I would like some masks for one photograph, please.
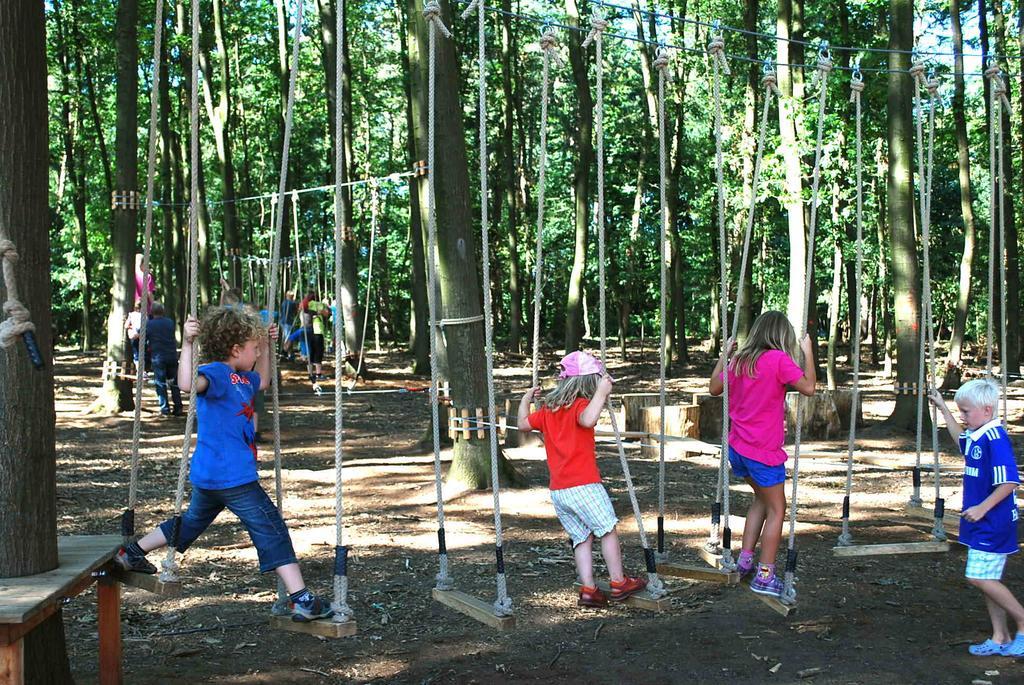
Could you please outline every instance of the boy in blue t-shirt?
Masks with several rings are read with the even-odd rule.
[[[330,605],[306,589],[285,522],[259,483],[255,426],[255,395],[269,385],[269,341],[277,336],[276,324],[264,329],[257,315],[243,307],[213,307],[204,314],[202,324],[191,317],[186,323],[178,368],[178,384],[183,391],[190,392],[194,338],[199,337],[204,356],[211,361],[198,367],[195,387],[198,436],[191,462],[192,495],[189,506],[177,522],[170,518],[144,537],[123,547],[114,559],[126,570],[152,574],[158,569],[145,558],[146,553],[173,543],[178,552],[184,552],[225,508],[231,510],[245,526],[257,550],[261,572],[276,571],[288,592],[293,620],[306,621],[332,616]]]
[[[965,573],[969,583],[981,590],[985,597],[992,624],[992,637],[979,644],[970,645],[969,653],[980,656],[1000,655],[1015,657],[1024,656],[1024,608],[1001,580],[1008,555],[1018,551],[1017,532],[1018,512],[1014,493],[1020,482],[1010,439],[996,413],[1000,397],[1000,387],[990,379],[978,379],[967,382],[957,390],[954,400],[958,407],[962,424],[953,417],[938,391],[933,389],[929,395],[931,402],[942,411],[950,435],[957,441],[964,459],[962,520],[958,540],[969,548]],[[1017,630],[1015,637],[1009,630],[1007,616],[1014,620]]]

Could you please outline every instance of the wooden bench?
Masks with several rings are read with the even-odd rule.
[[[121,588],[117,579],[104,570],[121,544],[121,537],[116,535],[68,536],[58,538],[58,567],[50,571],[30,576],[0,579],[0,679],[4,684],[19,685],[25,682],[23,637],[59,610],[64,599],[78,595],[97,582],[99,651],[99,682],[103,685],[119,685],[122,681],[122,649],[120,623],[120,606]]]

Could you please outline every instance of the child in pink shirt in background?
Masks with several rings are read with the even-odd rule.
[[[729,460],[733,473],[742,478],[752,487],[755,497],[746,517],[737,570],[742,577],[754,571],[754,549],[760,537],[761,553],[756,576],[751,582],[751,589],[758,594],[780,597],[783,585],[775,573],[775,561],[780,542],[786,506],[785,491],[787,453],[782,448],[785,436],[785,394],[788,385],[807,396],[814,395],[816,379],[811,338],[805,335],[798,348],[803,354],[803,370],[794,360],[799,354],[795,331],[784,314],[776,311],[767,311],[756,319],[746,341],[732,357],[728,367],[730,431],[728,436]],[[711,376],[710,393],[717,396],[724,391],[723,370],[726,358],[736,343],[730,340]]]

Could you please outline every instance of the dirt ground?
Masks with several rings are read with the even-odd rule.
[[[845,438],[808,447],[835,450],[837,457],[800,460],[798,611],[784,619],[744,588],[668,579],[672,609],[660,614],[621,606],[595,611],[576,607],[572,556],[549,503],[542,449],[520,448],[508,452],[531,487],[502,493],[505,557],[517,628],[502,634],[433,602],[430,594],[437,568],[432,452],[420,442],[431,420],[428,399],[424,393],[353,395],[345,399],[345,541],[350,547],[350,600],[358,625],[358,636],[334,641],[271,629],[267,623],[276,581],[257,572],[255,553],[238,521],[226,513],[182,560],[184,591],[180,598],[164,599],[129,588],[124,601],[125,674],[127,683],[760,683],[1024,683],[1024,664],[1008,659],[970,657],[965,645],[985,638],[988,621],[982,597],[963,581],[964,552],[958,544],[947,554],[833,558],[845,481]],[[100,358],[64,352],[57,359],[58,526],[61,534],[117,534],[128,488],[132,414],[101,418],[82,414],[99,384]],[[307,581],[314,590],[330,594],[334,537],[333,398],[313,396],[295,365],[286,370],[281,424],[287,517]],[[489,602],[494,599],[492,499],[489,491],[446,496],[447,535],[452,573],[459,588]],[[667,467],[666,529],[671,560],[701,564],[695,553],[707,536],[708,507],[714,493],[717,459],[670,454]],[[858,543],[927,540],[931,524],[902,517],[911,479],[907,470],[860,465],[855,470],[853,532]],[[184,419],[159,417],[151,385],[145,401],[138,529],[147,530],[172,512]],[[84,595],[64,608],[69,653],[78,683],[97,682],[96,603]],[[891,383],[877,378],[866,399],[862,449],[912,457],[913,436],[884,430],[878,423],[891,409]],[[643,560],[616,452],[602,445],[598,462],[618,512],[627,566],[641,572]],[[657,504],[657,451],[630,445],[627,452],[652,546]],[[409,357],[391,351],[368,356],[373,375],[361,388],[423,386],[425,380],[408,376]],[[656,356],[649,351],[631,364],[613,364],[617,392],[654,391],[657,383]],[[498,360],[500,391],[521,391],[530,381],[522,356]],[[706,356],[669,386],[673,401],[705,387]],[[750,494],[745,486],[733,484],[733,539],[738,539]],[[1011,405],[1011,432],[1020,453],[1024,396],[1016,387]],[[941,479],[948,510],[959,510],[959,475],[954,469]],[[1024,563],[1011,557],[1005,581],[1024,597]],[[261,450],[262,483],[273,493],[272,445]],[[958,464],[948,435],[942,442],[944,464]],[[922,491],[928,507],[933,495],[930,474]]]

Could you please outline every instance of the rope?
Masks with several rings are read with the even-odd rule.
[[[348,584],[347,570],[343,562],[339,567],[338,559],[345,560],[346,550],[344,543],[344,501],[343,494],[344,420],[343,393],[335,393],[335,428],[334,432],[336,561],[333,582],[332,621],[341,623],[350,620],[354,613],[347,602]],[[344,3],[338,3],[335,10],[336,29],[335,34],[335,92],[336,96],[335,119],[335,182],[340,186],[344,162],[343,135],[344,118],[343,113],[343,49],[340,41],[345,29]],[[342,301],[343,245],[343,224],[345,220],[342,203],[342,193],[336,190],[334,197],[334,257],[335,261],[334,284],[335,303],[339,305]],[[338,341],[344,336],[343,316],[335,316],[333,321],[336,350]],[[342,387],[343,369],[335,360],[335,387]]]
[[[990,81],[990,142],[994,143],[996,151],[995,160],[990,152],[990,168],[997,163],[998,171],[992,175],[992,190],[991,201],[992,211],[991,224],[996,225],[994,209],[998,205],[999,253],[998,257],[1000,272],[1000,366],[1002,379],[1001,390],[1003,409],[1003,423],[1008,425],[1008,397],[1006,391],[1008,384],[1006,285],[1006,264],[1007,254],[1005,242],[1006,225],[1006,209],[1005,205],[1006,181],[1004,174],[1004,157],[1005,143],[1002,122],[1002,112],[1004,108],[1008,113],[1011,109],[1003,74],[998,65],[994,64],[984,72]],[[993,273],[992,260],[995,256],[991,244],[994,230],[990,228],[990,306],[989,321],[990,341],[992,337],[992,303],[991,284]],[[992,346],[989,342],[989,374],[992,375],[991,362],[991,352]],[[996,190],[996,178],[998,178],[998,194]]]
[[[808,239],[800,339],[806,334],[812,279],[813,259],[818,210],[824,123],[828,76],[833,67],[827,48],[819,56],[816,74],[819,86],[818,115],[814,165],[812,173],[812,186],[809,231]],[[798,494],[799,463],[804,402],[802,395],[798,395],[794,448],[794,461],[792,473],[791,500],[789,523],[789,535],[787,549],[787,561],[784,579],[784,588],[780,600],[791,605],[796,599],[795,577],[796,555],[796,523],[799,503]]]
[[[284,213],[283,200],[286,188],[293,119],[295,95],[299,62],[305,0],[298,0],[296,4],[292,51],[289,75],[289,84],[285,115],[285,126],[282,144],[282,154],[279,178],[279,197],[282,201],[276,215],[271,244],[270,281],[266,292],[268,312],[274,310],[278,294],[281,242]],[[278,375],[278,361],[276,349],[271,348],[269,373],[271,379],[272,415],[276,503],[280,513],[284,518],[284,492],[282,474],[280,423],[280,407]],[[278,600],[274,607],[279,607],[287,601],[287,594],[282,581],[278,579]]]
[[[539,383],[539,356],[542,291],[543,238],[547,160],[547,138],[548,108],[550,96],[550,67],[552,59],[556,58],[557,40],[553,29],[549,27],[544,29],[540,39],[540,47],[543,53],[542,74],[539,172],[537,187],[537,212],[536,249],[534,283],[533,338],[532,361],[532,387],[537,387]]]
[[[711,57],[713,81],[714,124],[717,219],[719,234],[720,298],[720,324],[723,354],[728,355],[728,286],[729,282],[727,256],[728,247],[725,220],[726,205],[723,172],[724,163],[723,154],[721,80],[722,73],[729,74],[729,68],[724,53],[724,41],[719,34],[711,38],[707,51]],[[716,503],[720,508],[725,523],[723,532],[725,540],[721,544],[719,534],[720,522],[714,514],[707,546],[712,551],[721,551],[721,568],[728,570],[736,568],[731,553],[730,498],[728,469],[729,397],[728,372],[724,380],[722,410],[722,446],[719,459],[718,488],[716,492]]]
[[[299,231],[298,196],[292,192],[293,224],[294,245],[296,253],[296,282],[301,286],[303,290],[307,287],[303,278],[302,260],[299,256],[300,250]],[[303,337],[306,347],[306,361],[307,373],[313,385],[317,385],[311,358],[312,349],[309,330],[306,326],[303,312],[299,310],[299,322],[302,327]],[[309,303],[307,302],[307,312],[310,318],[310,327],[312,327],[312,319],[314,315],[309,309]],[[281,205],[283,210],[284,203],[282,200]],[[273,299],[271,295],[269,302]]]
[[[923,418],[924,414],[926,367],[925,355],[927,314],[927,305],[924,301],[926,296],[923,289],[928,286],[925,280],[922,287],[922,303],[919,319],[918,347],[919,351],[917,389],[915,448],[916,458],[915,472],[920,473],[923,439]],[[922,108],[921,89],[925,71],[924,64],[916,63],[909,69],[914,82],[915,90],[914,97],[915,109],[918,114],[916,122],[917,159],[921,198],[920,203],[920,221],[923,233],[926,229],[927,200],[926,191],[927,180],[924,158],[924,144],[923,125],[921,115]],[[915,478],[910,505],[919,507],[923,504],[920,494],[920,485],[919,478]],[[926,256],[929,242],[923,241]]]
[[[378,228],[379,194],[376,183],[370,185],[371,195],[370,203],[371,207],[371,219],[366,297],[363,313],[363,324],[360,339],[360,347],[357,364],[350,390],[356,387],[360,373],[362,369],[365,351],[365,340],[369,316],[369,311],[373,280],[372,282],[375,244]],[[338,341],[342,340],[338,334],[336,325],[335,346],[336,351],[335,355],[337,363]],[[336,302],[342,301],[336,297]],[[385,245],[385,258],[386,256],[386,243]],[[336,363],[336,367],[342,365]],[[341,262],[336,261],[336,265]]]
[[[484,321],[484,315],[482,314],[463,317],[445,318],[435,322],[435,326],[439,328],[455,325],[462,325],[481,322]]]
[[[600,350],[602,363],[607,367],[606,310],[605,245],[604,216],[604,136],[603,119],[604,109],[602,33],[607,25],[607,21],[594,15],[591,20],[591,31],[582,46],[587,47],[592,41],[595,45],[596,85],[596,100],[595,127],[597,142],[597,215],[596,224],[599,241],[599,300]],[[648,578],[647,590],[652,597],[658,598],[667,594],[664,585],[658,576],[653,553],[649,546],[638,501],[623,446],[616,416],[607,400],[606,405],[615,437],[622,470],[644,552]]]
[[[659,303],[660,339],[659,362],[659,439],[658,538],[658,553],[665,556],[663,525],[665,514],[665,484],[666,478],[665,455],[666,391],[667,352],[667,291],[668,287],[667,270],[670,265],[670,246],[668,241],[667,156],[666,150],[665,91],[665,82],[670,76],[669,67],[670,66],[668,50],[660,49],[653,64],[658,73],[658,113],[660,232],[660,299]]]
[[[198,225],[198,182],[201,161],[199,151],[199,110],[198,81],[201,77],[199,66],[200,13],[199,0],[193,0],[191,8],[190,150],[189,243],[189,316],[198,318],[198,272],[199,264]],[[198,372],[198,341],[193,341],[191,360],[189,406],[187,415],[175,493],[174,516],[174,533],[168,545],[165,558],[161,563],[160,580],[164,582],[177,581],[179,568],[175,557],[183,503],[185,482],[188,472],[193,430],[195,425],[197,397],[196,387]]]
[[[438,30],[448,39],[453,35],[445,25],[441,16],[441,9],[436,0],[429,0],[424,4],[423,15],[428,27],[428,80],[427,135],[428,167],[432,172],[427,176],[428,192],[428,235],[427,256],[428,296],[431,384],[430,394],[431,404],[435,491],[438,528],[438,557],[439,569],[435,579],[435,589],[448,590],[455,587],[449,573],[444,530],[445,521],[441,472],[438,389],[439,381],[439,371],[437,361],[437,307],[435,290],[437,286],[436,267],[436,245],[435,144],[436,34]]]
[[[852,492],[857,410],[860,391],[860,366],[861,306],[863,268],[863,199],[862,116],[862,107],[861,96],[865,87],[863,76],[854,76],[851,82],[851,101],[855,106],[856,228],[855,248],[856,252],[854,328],[852,332],[853,355],[853,378],[847,450],[846,490],[843,504],[842,531],[838,538],[838,545],[843,546],[853,545],[853,539],[849,528],[850,514],[850,500]]]
[[[485,10],[478,0],[474,0],[461,16],[465,20],[474,8],[478,8],[477,17],[478,56],[478,134],[479,138],[481,238],[484,326],[485,330],[485,358],[489,420],[491,424],[496,423],[493,365],[493,318],[490,282],[490,258],[488,212],[488,182],[487,173],[488,153],[486,133],[487,114],[486,89]],[[496,582],[496,599],[493,605],[495,616],[509,616],[513,614],[512,599],[508,596],[503,557],[503,536],[500,503],[500,492],[497,431],[492,427],[488,430],[490,450],[491,482],[497,563]]]
[[[138,492],[139,455],[141,435],[141,420],[142,398],[145,376],[145,358],[147,325],[150,295],[148,285],[150,274],[150,262],[153,220],[153,201],[155,182],[157,124],[159,115],[161,54],[163,31],[163,2],[157,1],[155,5],[153,60],[154,67],[151,89],[150,118],[148,136],[146,202],[142,265],[143,279],[141,291],[139,343],[139,362],[136,370],[134,411],[133,420],[128,504],[122,519],[122,534],[126,545],[135,534],[134,516]]]

